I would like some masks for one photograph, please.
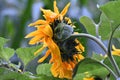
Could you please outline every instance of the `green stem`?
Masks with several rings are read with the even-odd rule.
[[[99,45],[104,51],[106,54],[108,52],[107,49],[100,39],[96,38],[96,37],[89,34],[84,33],[81,33],[77,34],[72,34],[70,38],[75,37],[84,37],[94,40],[98,45],[99,43]],[[112,75],[117,79],[117,77],[115,73],[106,65],[104,63],[98,62],[101,64],[106,68],[107,68]]]
[[[114,72],[105,64],[101,62],[97,61],[106,68],[114,77],[116,80],[118,78]]]
[[[107,49],[101,41],[100,39],[96,38],[96,37],[89,34],[83,33],[79,33],[81,34],[72,34],[71,37],[85,37],[91,39],[97,43],[98,43],[100,47],[104,50],[105,53],[107,53]]]
[[[111,46],[112,40],[114,33],[119,26],[120,24],[119,25],[118,24],[116,28],[115,26],[115,28],[112,32],[109,40],[108,47],[108,54],[107,54],[110,61],[116,72],[117,76],[119,76],[120,78],[120,72],[118,71],[120,71],[118,66],[115,60],[114,61],[114,57],[112,55],[111,50]]]

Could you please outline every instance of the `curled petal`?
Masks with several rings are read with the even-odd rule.
[[[35,55],[36,55],[40,52],[46,48],[46,45],[43,45],[43,47],[37,50],[34,54]]]
[[[66,14],[70,5],[70,3],[68,3],[65,8],[64,8],[60,14],[63,16]]]
[[[58,14],[59,14],[59,11],[56,4],[56,0],[54,2],[54,12]]]
[[[38,31],[34,31],[30,33],[26,36],[25,37],[25,38],[29,38],[35,36],[39,34],[42,34]]]

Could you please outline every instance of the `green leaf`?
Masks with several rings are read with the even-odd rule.
[[[48,76],[52,76],[51,71],[50,73],[51,64],[43,63],[45,64],[40,64],[37,68],[37,74],[47,75]]]
[[[8,61],[9,61],[9,58],[13,56],[14,52],[14,49],[9,48],[5,47],[4,48],[5,43],[9,40],[1,37],[0,38],[0,58],[4,59]]]
[[[35,58],[37,56],[34,56],[34,52],[38,50],[42,45],[38,46],[30,47],[23,48],[19,48],[16,50],[16,54],[20,57],[24,64],[27,65],[28,63],[29,62]],[[41,52],[40,51],[40,53],[41,53]]]
[[[12,57],[13,56],[15,51],[13,50],[15,49],[7,48],[0,48],[0,56],[1,58],[6,60],[9,61],[10,57]]]
[[[115,71],[109,60],[108,56],[104,61],[104,63],[108,66],[114,71]],[[114,56],[116,55],[113,56],[119,68],[120,68],[120,56]],[[114,80],[114,78],[111,74],[110,79],[110,80]]]
[[[41,75],[36,76],[38,77],[38,80],[68,80],[66,79],[62,79],[51,76]],[[36,78],[35,80],[37,80]]]
[[[96,35],[96,31],[95,33],[96,29],[96,24],[93,22],[95,21],[93,21],[89,18],[85,16],[84,16],[80,18],[80,22],[84,25],[88,33],[93,34],[91,35]]]
[[[99,29],[100,34],[103,38],[104,39],[105,39],[110,35],[111,31],[115,29],[120,23],[120,14],[116,14],[119,13],[120,13],[120,0],[116,1],[113,1],[109,2],[106,4],[100,7],[100,9],[103,11],[101,12],[105,15],[102,15],[102,21],[103,19],[102,23],[103,21],[102,25],[103,24],[101,28],[100,26],[100,31]],[[120,29],[117,29],[116,33],[115,31],[115,36],[113,37],[120,37],[119,32],[120,34]]]
[[[109,38],[111,34],[112,30],[110,26],[110,22],[106,15],[103,13],[102,13],[100,17],[99,28],[99,35],[101,36],[102,40],[106,40],[109,39]]]
[[[100,61],[104,59],[105,57],[101,55],[103,54],[92,53],[92,57],[91,58],[95,60]]]
[[[10,70],[5,68],[0,68],[0,80],[34,80],[28,76],[27,76],[24,74],[23,74],[13,71]]]
[[[104,67],[97,61],[93,59],[87,58],[85,58],[85,59],[78,63],[75,77],[74,76],[74,80],[83,80],[83,78],[87,76],[86,73],[89,73],[90,76],[96,76],[101,78],[104,79],[108,74],[109,73],[107,69]]]
[[[115,32],[113,37],[116,38],[120,38],[120,27],[118,27]]]
[[[113,71],[114,69],[111,64],[108,57],[104,60],[104,63],[109,66]],[[113,56],[115,60],[118,65],[119,69],[120,67],[120,56]]]
[[[7,39],[0,37],[0,47],[3,47],[8,40],[9,39]]]
[[[53,75],[51,73],[50,69],[52,65],[47,63],[43,63],[45,64],[41,64],[38,66],[36,72],[37,70],[37,75],[39,76],[44,80],[49,80],[47,79],[52,80],[61,80],[61,79],[53,77]],[[64,80],[63,78],[62,80]]]
[[[116,25],[120,24],[120,14],[117,13],[120,13],[120,0],[117,1],[113,1],[109,2],[106,4],[100,7],[100,8],[104,14],[105,14],[112,24],[113,26],[112,25],[113,29]]]

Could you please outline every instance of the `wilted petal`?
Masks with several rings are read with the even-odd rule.
[[[38,60],[39,63],[42,62],[49,56],[51,51],[49,50],[47,50],[47,51],[43,57]]]

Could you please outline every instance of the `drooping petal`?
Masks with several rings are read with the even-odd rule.
[[[56,4],[56,0],[54,2],[54,12],[58,14],[59,14],[59,12],[58,8]]]
[[[63,16],[66,14],[70,5],[70,3],[68,3],[65,7],[60,14]]]
[[[46,45],[43,45],[42,48],[39,49],[33,54],[36,55],[40,52],[46,48]]]
[[[49,50],[47,50],[47,51],[43,57],[38,60],[38,63],[42,62],[49,56],[51,51]]]
[[[72,70],[67,70],[66,64],[64,63],[63,63],[59,66],[58,67],[57,63],[53,63],[51,69],[51,71],[54,77],[64,78],[71,79],[72,79]],[[56,68],[56,66],[57,66],[57,67]]]
[[[42,35],[38,35],[32,38],[29,42],[29,44],[33,44],[31,45],[38,43],[40,41],[38,40],[42,40],[40,39],[44,37],[44,35],[40,34]]]
[[[42,29],[40,30],[45,34],[47,35],[45,36],[49,36],[51,39],[53,36],[53,32],[50,26],[48,25],[47,25]]]
[[[34,31],[25,36],[25,38],[29,38],[39,34],[41,33],[38,31]]]
[[[60,51],[58,47],[51,38],[46,38],[45,41],[48,47],[51,51],[51,56],[54,60],[55,59],[56,62],[58,62],[58,64],[61,64],[62,60],[61,59]]]

